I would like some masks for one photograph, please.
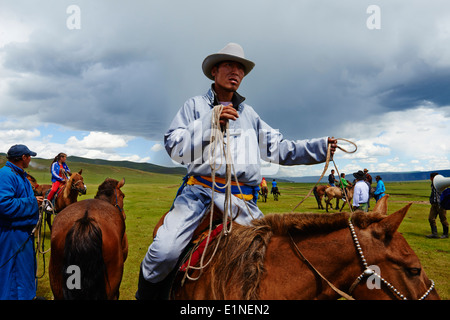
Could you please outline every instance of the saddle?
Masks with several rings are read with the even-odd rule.
[[[56,199],[58,198],[64,189],[65,188],[65,184],[63,183],[61,183],[57,191],[53,196],[51,200],[53,208],[55,208]],[[46,200],[48,196],[51,190],[52,189],[48,189],[45,193],[44,197]]]
[[[192,239],[181,255],[176,266],[165,280],[166,282],[163,289],[164,295],[169,299],[173,298],[175,293],[182,285],[182,281],[184,277],[185,273],[189,266],[196,266],[200,259],[205,249],[206,245],[215,239],[219,235],[223,228],[223,220],[222,213],[215,205],[214,211],[211,235],[208,240],[208,235],[210,231],[210,227],[211,211],[203,217],[201,222],[194,232]],[[153,237],[156,237],[157,230],[163,223],[165,217],[168,212],[166,212],[161,218],[155,227],[153,233]]]

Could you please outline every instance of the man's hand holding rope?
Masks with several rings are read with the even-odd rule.
[[[333,137],[328,137],[328,144],[330,148],[330,155],[331,159],[332,159],[337,147],[337,139],[336,139]]]
[[[220,125],[224,127],[228,121],[228,120],[232,120],[234,121],[238,119],[239,117],[238,111],[234,108],[232,104],[226,106],[224,106],[220,115]]]

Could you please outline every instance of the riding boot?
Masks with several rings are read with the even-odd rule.
[[[449,226],[443,226],[443,235],[439,238],[443,239],[445,238],[449,238]]]
[[[433,227],[433,225],[431,226],[432,234],[428,235],[426,235],[426,238],[439,238],[437,230],[437,226],[434,225]]]
[[[165,279],[161,281],[156,283],[152,283],[148,281],[144,278],[142,270],[142,266],[141,265],[138,283],[138,289],[134,297],[138,300],[168,300],[169,298],[172,283],[177,270],[172,271]]]
[[[163,281],[156,283],[152,283],[148,281],[144,278],[142,270],[142,266],[141,265],[139,276],[138,285],[138,289],[134,297],[138,300],[162,300],[161,294],[163,289],[164,281]]]

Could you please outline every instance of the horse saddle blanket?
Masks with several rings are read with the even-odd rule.
[[[200,260],[203,253],[207,245],[217,237],[223,229],[223,224],[217,224],[211,231],[209,230],[204,231],[199,237],[191,242],[191,247],[188,251],[184,258],[182,263],[179,269],[179,272],[185,272],[188,267],[195,267]]]
[[[52,205],[55,206],[55,203],[57,198],[62,192],[64,190],[65,184],[61,184],[51,200],[52,200]],[[45,193],[44,198],[47,198],[51,190],[52,189],[48,189]]]

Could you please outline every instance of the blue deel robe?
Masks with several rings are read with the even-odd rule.
[[[38,221],[38,204],[35,197],[30,183],[27,178],[27,173],[10,162],[7,162],[5,166],[0,169],[0,300],[29,300],[35,298],[36,294],[36,283],[35,279],[36,269],[36,262],[34,250],[34,236],[30,234]]]

